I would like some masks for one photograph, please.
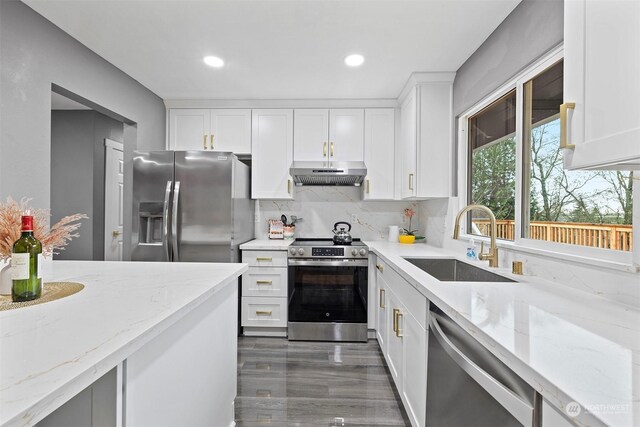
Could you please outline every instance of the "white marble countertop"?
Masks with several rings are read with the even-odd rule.
[[[486,269],[514,279],[520,283],[486,283],[440,282],[401,257],[451,257],[466,261],[464,255],[424,244],[408,245],[375,241],[366,242],[372,251],[388,263],[396,271],[538,391],[562,412],[570,401],[581,404],[581,413],[574,419],[578,424],[588,426],[607,424],[613,426],[640,426],[640,312],[630,308],[575,289],[551,283],[534,277],[513,275],[508,268],[490,269],[484,261],[470,262]]]
[[[240,245],[240,250],[284,250],[294,242],[294,240],[278,239],[256,239]]]
[[[83,283],[86,287],[77,294],[55,301],[14,310],[0,312],[0,425],[33,425],[92,383],[200,304],[226,286],[237,283],[236,278],[248,269],[245,264],[175,263],[54,261],[50,276],[44,281],[71,281]]]

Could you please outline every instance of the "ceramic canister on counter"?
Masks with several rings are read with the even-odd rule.
[[[398,242],[399,232],[399,226],[391,225],[390,227],[389,225],[388,240],[390,242]]]

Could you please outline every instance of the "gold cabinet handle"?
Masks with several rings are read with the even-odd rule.
[[[260,284],[271,285],[272,283],[272,281],[270,280],[258,280],[257,279],[256,284]]]
[[[290,179],[288,179],[287,184],[287,188],[288,194],[292,194],[292,180]]]
[[[330,157],[333,157],[334,155],[334,142],[330,142]]]
[[[268,261],[268,262],[272,261],[272,257],[256,257],[256,261]]]
[[[112,237],[115,238],[116,238],[122,234],[122,231],[116,230],[115,229],[112,233]]]
[[[381,288],[379,291],[379,307],[383,309],[385,308],[385,302],[386,304],[385,297],[385,290]]]
[[[384,270],[383,266],[380,264],[376,264],[376,268],[381,272],[385,271]]]
[[[272,315],[272,311],[270,310],[256,310],[256,315]]]
[[[394,308],[393,311],[393,331],[397,333],[397,315],[399,311],[399,309]]]
[[[402,317],[403,319],[403,314],[399,311],[401,310],[397,310],[396,317],[396,330],[395,328],[396,337],[402,338],[403,336],[403,334],[400,328],[401,322]]]
[[[567,131],[568,127],[567,116],[567,109],[575,109],[575,103],[571,102],[567,102],[560,105],[560,149],[574,149],[576,144],[569,144],[567,140]]]
[[[204,146],[205,151],[208,147],[207,146],[207,135],[205,134],[203,138]]]
[[[366,193],[369,194],[370,192],[370,181],[368,178],[366,181]]]
[[[326,157],[327,155],[327,142],[324,142],[323,145],[323,157]]]
[[[412,173],[410,174],[409,175],[409,190],[413,190],[414,189],[413,186],[413,182],[414,174]]]
[[[213,150],[214,150],[214,134],[211,134],[210,137],[210,149]]]

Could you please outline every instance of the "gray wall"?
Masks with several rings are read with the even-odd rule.
[[[70,91],[128,119],[137,125],[125,127],[125,234],[130,232],[131,216],[131,162],[133,149],[156,150],[165,148],[165,106],[160,98],[22,3],[16,0],[1,0],[0,8],[0,106],[0,199],[30,197],[34,207],[50,207],[50,184],[51,86],[56,84]],[[26,158],[31,163],[26,169]]]
[[[124,124],[94,111],[67,111],[51,111],[51,220],[53,224],[65,216],[82,212],[90,217],[83,222],[78,236],[54,259],[83,260],[104,260],[104,174],[105,154],[104,139],[108,138],[122,143]]]
[[[453,112],[456,117],[498,88],[549,50],[563,41],[563,0],[523,0],[463,65],[458,69],[453,88]]]

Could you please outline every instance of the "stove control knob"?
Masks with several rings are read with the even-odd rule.
[[[298,250],[298,254],[300,255],[304,255],[305,252],[303,248],[299,248]]]
[[[361,249],[360,248],[359,253],[361,256],[365,256],[367,252],[365,249]]]
[[[293,248],[291,248],[289,252],[290,252],[291,255],[295,255],[296,254],[296,250]]]
[[[353,248],[355,249],[352,249],[351,254],[354,256],[356,256],[358,253],[357,249]]]

